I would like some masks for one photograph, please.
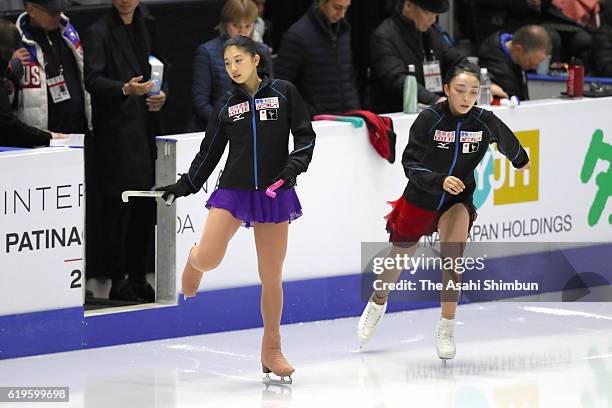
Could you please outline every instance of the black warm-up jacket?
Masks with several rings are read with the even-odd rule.
[[[402,157],[402,163],[405,173],[409,180],[404,192],[404,197],[415,206],[428,210],[435,211],[448,207],[449,203],[472,202],[475,186],[474,171],[487,151],[489,144],[497,143],[498,150],[510,160],[515,168],[521,168],[529,162],[528,155],[512,131],[490,111],[474,106],[464,117],[455,117],[450,113],[448,102],[444,101],[428,108],[420,113],[410,129],[409,140]],[[463,192],[455,196],[443,190],[444,179],[449,176],[454,176],[462,180],[466,187]]]
[[[253,97],[241,86],[236,85],[221,98],[209,120],[204,138],[187,174],[182,176],[180,182],[187,183],[192,192],[197,192],[206,181],[220,160],[227,144],[229,143],[229,154],[219,182],[219,188],[252,190],[265,189],[271,185],[285,168],[289,168],[296,175],[306,171],[311,160],[315,143],[315,135],[308,110],[296,87],[288,81],[264,79]],[[290,130],[294,139],[294,149],[290,154],[288,148]]]

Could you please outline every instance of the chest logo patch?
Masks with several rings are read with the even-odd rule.
[[[460,134],[460,141],[461,143],[474,142],[481,142],[482,140],[482,131],[474,132],[465,131],[461,131]]]
[[[278,110],[276,109],[265,109],[259,111],[259,115],[260,121],[269,121],[271,120],[276,121],[278,118]]]
[[[256,99],[255,102],[256,110],[271,109],[278,109],[279,107],[279,98],[277,97],[268,97],[270,98],[266,98]]]
[[[236,121],[244,118],[242,114],[250,111],[250,107],[248,102],[244,102],[239,104],[231,106],[228,109],[228,115],[229,117],[240,116],[240,118],[235,118],[234,121]]]
[[[454,131],[447,132],[447,131],[436,130],[434,136],[434,140],[438,142],[450,143],[455,141],[455,131]]]
[[[434,141],[438,142],[437,147],[441,149],[449,149],[449,144],[454,142],[456,137],[455,136],[455,131],[446,131],[436,130],[434,134]]]
[[[463,143],[462,146],[462,151],[464,154],[473,153],[479,150],[479,142],[469,142],[467,143]]]

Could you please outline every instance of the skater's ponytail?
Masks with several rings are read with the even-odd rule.
[[[241,36],[236,36],[238,37],[233,37],[227,40],[224,45],[224,52],[230,47],[234,46],[243,50],[252,56],[259,55],[260,59],[259,63],[257,67],[257,73],[260,78],[267,77],[269,76],[268,64],[267,57],[259,50],[256,42],[249,37]]]

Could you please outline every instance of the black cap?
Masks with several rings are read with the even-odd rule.
[[[409,0],[414,4],[428,11],[433,12],[439,14],[446,13],[449,8],[449,4],[448,0]]]
[[[24,0],[24,3],[31,3],[36,4],[45,9],[51,13],[58,13],[62,12],[67,8],[68,4],[68,0]]]

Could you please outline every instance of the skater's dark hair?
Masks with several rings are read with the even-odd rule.
[[[255,41],[248,37],[242,36],[239,36],[228,39],[225,43],[224,46],[224,52],[230,47],[234,46],[243,50],[250,54],[253,58],[256,54],[260,56],[260,60],[257,69],[257,73],[260,78],[262,78],[265,76],[269,76],[268,65],[267,59],[263,53],[259,51],[257,44]]]
[[[481,80],[480,75],[480,67],[466,59],[465,59],[448,71],[445,80],[445,84],[450,85],[450,82],[457,76],[461,74],[467,74],[475,76],[479,81]]]

